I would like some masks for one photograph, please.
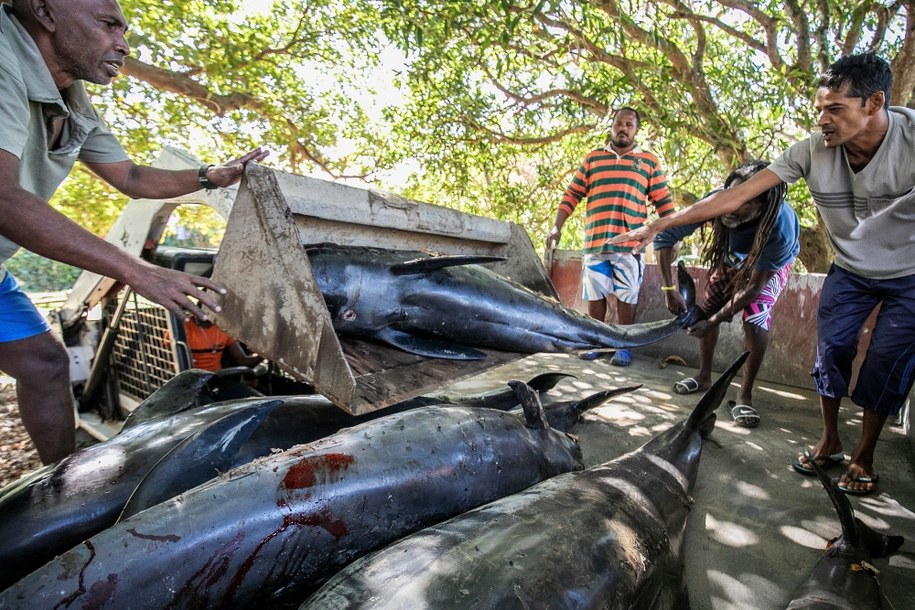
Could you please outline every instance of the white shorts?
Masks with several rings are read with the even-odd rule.
[[[634,255],[630,253],[609,252],[597,254],[585,254],[582,263],[582,298],[586,301],[595,301],[603,299],[613,293],[621,302],[635,305],[638,301],[638,296],[644,273],[644,261],[641,255]]]

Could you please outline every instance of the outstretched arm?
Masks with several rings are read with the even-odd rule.
[[[181,196],[202,189],[197,169],[183,170],[169,170],[137,165],[130,160],[114,163],[85,163],[89,168],[101,178],[126,195],[133,198],[165,199]],[[250,161],[259,162],[270,153],[259,147],[245,155],[222,164],[209,167],[205,176],[217,187],[226,187],[239,182],[243,174],[245,165]]]
[[[732,212],[748,201],[777,185],[781,180],[775,173],[768,169],[763,169],[744,182],[730,188],[717,191],[690,206],[658,219],[635,230],[617,236],[610,240],[611,245],[634,241],[639,242],[633,249],[634,255],[654,240],[658,232],[673,227],[702,222]]]
[[[165,307],[183,320],[189,314],[202,319],[207,319],[205,312],[197,303],[197,299],[208,309],[218,312],[220,308],[215,294],[211,292],[201,293],[199,288],[206,288],[221,294],[225,291],[212,280],[156,266],[129,254],[89,232],[55,210],[47,203],[19,186],[20,165],[17,156],[0,149],[0,184],[6,185],[0,191],[0,234],[37,254],[109,277],[128,285],[145,297]]]

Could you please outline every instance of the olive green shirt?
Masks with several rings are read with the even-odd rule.
[[[128,160],[128,156],[92,106],[81,80],[64,90],[58,89],[34,41],[11,13],[11,8],[4,4],[0,9],[0,148],[16,156],[20,162],[20,187],[47,202],[69,173],[77,160],[98,163],[112,163]],[[0,264],[18,251],[19,245],[0,235]],[[48,150],[52,124],[55,119],[63,119],[63,127],[55,148]],[[0,268],[0,279],[6,274]]]

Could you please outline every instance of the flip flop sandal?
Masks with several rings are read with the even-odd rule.
[[[677,382],[673,385],[674,392],[681,395],[685,395],[695,393],[701,391],[698,381],[695,378],[689,377]]]
[[[871,484],[871,487],[867,489],[854,490],[838,483],[841,477],[836,478],[837,488],[843,493],[851,495],[868,495],[874,492],[876,488],[876,484],[879,478],[876,472],[871,476],[861,475],[863,476],[854,477],[850,476],[848,472],[846,472],[849,482]]]
[[[735,424],[739,426],[751,428],[758,426],[760,419],[758,412],[753,408],[747,405],[739,405],[732,401],[728,401],[731,416]]]
[[[610,361],[611,365],[622,367],[627,367],[631,365],[632,358],[630,350],[618,350]]]
[[[816,471],[809,464],[809,460],[814,460],[819,464],[821,468],[826,469],[840,464],[844,462],[844,452],[838,452],[834,454],[826,456],[820,456],[813,458],[806,453],[795,458],[791,464],[793,469],[800,474],[807,476],[816,476]],[[802,458],[806,460],[808,465],[801,461]]]

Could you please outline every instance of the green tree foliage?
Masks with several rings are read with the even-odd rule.
[[[295,172],[366,181],[420,199],[523,223],[536,241],[546,233],[561,193],[584,154],[603,143],[613,108],[633,104],[644,113],[641,142],[664,158],[678,202],[687,205],[719,183],[732,166],[749,157],[772,157],[810,130],[816,120],[810,103],[818,71],[843,53],[873,49],[893,60],[896,73],[895,103],[909,103],[915,83],[915,62],[909,22],[915,0],[846,3],[829,0],[752,1],[748,0],[380,0],[280,0],[258,3],[239,0],[189,0],[178,2],[123,0],[133,54],[112,87],[92,87],[93,99],[136,161],[150,163],[166,144],[189,150],[206,161],[221,161],[262,144],[271,149],[270,165]],[[123,198],[81,169],[73,174],[51,203],[91,229],[102,234],[124,204]],[[801,205],[807,253],[823,246],[812,205]],[[403,57],[403,67],[393,74],[377,69],[392,47]],[[415,170],[406,187],[392,183],[393,170],[405,167]],[[579,231],[567,230],[565,247],[577,247]],[[806,202],[806,188],[792,189],[793,202]],[[818,269],[826,255],[804,261],[810,269]],[[394,90],[398,99],[383,98]]]
[[[671,186],[681,204],[688,204],[721,182],[727,171],[748,158],[770,158],[810,131],[816,121],[811,102],[818,73],[840,55],[872,49],[893,60],[897,81],[893,96],[895,104],[911,101],[915,71],[909,20],[914,2],[862,2],[853,4],[816,0],[792,0],[777,3],[740,0],[518,0],[382,1],[385,34],[412,59],[403,83],[411,92],[411,103],[392,117],[404,142],[431,142],[420,153],[425,171],[416,181],[415,192],[442,192],[460,200],[486,202],[496,211],[524,221],[533,235],[545,235],[565,179],[587,151],[601,144],[614,108],[624,105],[639,107],[645,117],[640,140],[666,160]],[[793,188],[792,197],[806,226],[802,259],[810,270],[821,270],[829,256],[805,189]]]
[[[94,102],[135,161],[150,164],[166,145],[174,145],[210,162],[224,161],[263,144],[271,150],[270,164],[299,173],[320,172],[324,177],[370,179],[383,163],[378,158],[378,133],[371,133],[373,122],[367,118],[360,94],[350,83],[354,75],[361,75],[377,63],[374,54],[378,19],[371,2],[335,2],[328,0],[249,2],[242,0],[193,0],[178,2],[156,2],[149,0],[122,0],[122,7],[130,25],[127,37],[132,50],[120,77],[109,87],[89,86]],[[94,232],[102,234],[118,215],[126,200],[84,169],[73,172],[51,203]]]

